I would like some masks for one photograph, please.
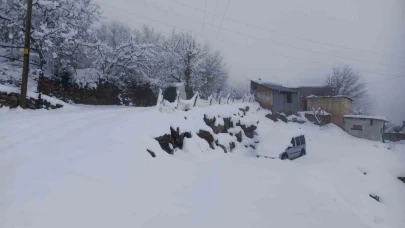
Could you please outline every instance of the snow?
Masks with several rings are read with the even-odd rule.
[[[369,119],[382,120],[387,122],[387,119],[384,117],[380,116],[376,116],[360,115],[344,115],[344,118],[348,118],[363,119]]]
[[[347,98],[351,100],[353,100],[353,99],[347,96],[342,95],[330,96],[322,96],[310,95],[305,98],[307,98],[311,99],[312,98]]]
[[[299,111],[301,112],[297,112],[301,115],[302,113],[302,116],[305,116],[305,114],[314,114],[314,111]],[[322,115],[331,115],[331,114],[323,110],[320,110]]]
[[[228,105],[214,105],[207,107],[197,107],[187,111],[160,112],[157,107],[145,108],[102,106],[74,106],[68,109],[28,111],[19,109],[2,112],[5,108],[0,108],[0,180],[0,227],[28,227],[32,228],[71,227],[180,227],[284,227],[339,228],[344,227],[397,228],[405,226],[405,185],[396,178],[405,175],[405,166],[401,157],[405,152],[401,144],[390,145],[352,137],[333,124],[321,127],[308,123],[302,124],[274,122],[264,117],[268,112],[264,110],[257,111],[258,104],[249,104],[250,110],[247,115],[259,120],[257,138],[260,150],[266,152],[267,148],[284,146],[284,138],[276,141],[283,131],[295,134],[304,130],[307,143],[307,156],[291,161],[283,161],[276,159],[255,158],[253,149],[240,146],[231,153],[226,154],[218,147],[214,150],[209,149],[208,143],[194,134],[192,138],[185,140],[183,150],[176,150],[174,157],[164,152],[153,138],[169,132],[169,126],[179,127],[181,132],[201,129],[212,130],[202,121],[205,113],[223,117],[237,112],[247,104],[236,103]],[[223,134],[216,135],[222,142],[231,139]],[[369,193],[380,196],[381,203],[370,198]],[[150,156],[145,149],[150,149],[156,153],[156,159]]]

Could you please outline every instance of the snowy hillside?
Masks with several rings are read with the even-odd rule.
[[[253,141],[245,137],[231,153],[224,153],[221,148],[210,149],[209,144],[194,133],[201,129],[212,131],[203,121],[204,115],[227,117],[239,112],[247,104],[231,104],[197,108],[187,112],[162,113],[155,107],[148,108],[73,106],[52,111],[41,110],[31,111],[0,109],[0,223],[0,227],[66,228],[79,227],[245,227],[309,227],[314,228],[341,227],[386,227],[396,228],[405,227],[405,185],[396,178],[405,175],[405,147],[358,139],[350,136],[334,125],[320,127],[307,123],[303,124],[275,122],[264,117],[269,112],[261,109],[255,104],[249,104],[250,108],[240,122],[259,123]],[[255,157],[257,153],[267,152],[263,143],[277,136],[278,132],[287,130],[304,132],[307,140],[307,155],[292,161],[285,161]],[[192,137],[185,139],[183,148],[170,155],[162,150],[154,138],[169,133],[171,127],[192,132]],[[252,141],[260,142],[257,150],[243,145]],[[155,159],[148,153],[147,148],[157,153]],[[227,140],[228,134],[218,135],[218,139]],[[379,202],[369,196],[379,196]]]

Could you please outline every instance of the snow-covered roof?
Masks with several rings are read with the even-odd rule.
[[[278,91],[289,92],[296,92],[294,93],[298,92],[294,89],[292,88],[289,88],[280,84],[265,82],[258,81],[252,80],[251,81],[264,86],[270,89]]]
[[[386,118],[381,116],[376,116],[360,115],[344,115],[344,118],[348,118],[363,119],[369,119],[380,120],[388,122]]]
[[[301,113],[305,115],[306,114],[314,114],[314,111],[301,111],[297,113],[301,114]],[[323,116],[324,115],[331,115],[331,114],[323,110],[321,110]]]
[[[302,85],[296,84],[295,85],[293,84],[291,85],[287,85],[288,88],[292,88],[296,89],[303,88],[326,88],[327,86],[323,84],[300,84]]]
[[[312,95],[305,97],[309,99],[313,98],[311,99],[318,98],[345,98],[349,99],[353,101],[353,99],[347,96],[340,95],[332,96],[321,96]]]

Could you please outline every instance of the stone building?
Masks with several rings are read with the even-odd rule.
[[[316,96],[312,95],[307,97],[307,110],[311,110],[312,108],[317,109],[319,108],[331,114],[331,122],[343,129],[344,129],[344,116],[352,114],[352,99],[348,97],[342,96]]]
[[[377,141],[381,141],[384,142],[384,138],[383,138],[386,119],[383,117],[374,116],[356,115],[344,115],[344,130],[349,134],[356,137]]]

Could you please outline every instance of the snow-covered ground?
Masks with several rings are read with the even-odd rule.
[[[307,156],[291,161],[284,161],[254,157],[255,150],[239,145],[233,153],[224,154],[221,148],[210,150],[207,142],[195,135],[190,139],[185,139],[184,149],[172,156],[163,151],[153,138],[169,132],[169,126],[180,127],[180,131],[188,130],[194,132],[199,129],[211,130],[202,121],[203,114],[228,116],[247,104],[233,104],[194,109],[188,112],[160,113],[156,107],[148,108],[73,106],[52,111],[40,110],[33,111],[13,110],[0,111],[0,227],[35,227],[39,228],[104,227],[297,227],[323,228],[328,227],[383,227],[400,228],[405,227],[405,184],[398,180],[397,176],[405,176],[405,163],[401,163],[405,149],[401,144],[394,145],[354,138],[333,125],[319,127],[308,123],[302,124],[274,122],[264,117],[267,112],[250,103],[250,112],[246,122],[259,120],[257,140],[263,142],[278,131],[299,129],[305,133],[307,141]],[[153,150],[158,157],[152,158],[145,149]],[[380,203],[371,198],[368,194],[379,195]]]

